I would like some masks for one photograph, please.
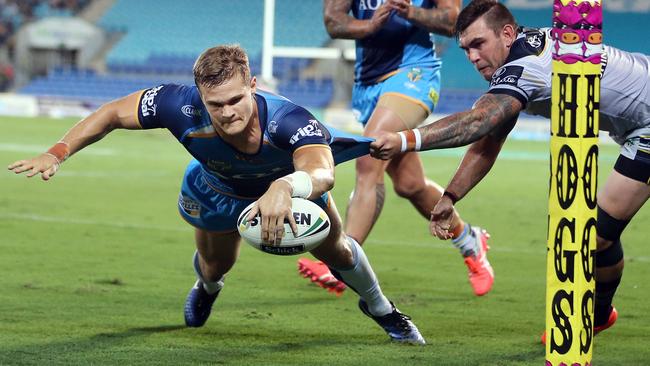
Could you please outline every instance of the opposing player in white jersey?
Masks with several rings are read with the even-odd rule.
[[[445,192],[445,196],[436,206],[431,224],[433,230],[443,232],[448,231],[454,203],[465,196],[491,169],[507,136],[516,122],[520,111],[550,117],[552,58],[551,29],[520,29],[507,8],[495,0],[474,0],[459,15],[456,30],[460,45],[481,75],[490,82],[489,90],[477,101],[472,109],[449,116],[423,128],[395,133],[384,133],[371,146],[371,155],[387,160],[402,152],[402,139],[421,139],[421,150],[446,148],[472,144]],[[628,223],[650,196],[650,58],[644,54],[626,52],[606,45],[603,53],[600,103],[600,129],[608,132],[613,139],[621,145],[620,155],[604,186],[598,193],[596,273],[596,289],[594,329],[597,333],[613,325],[618,315],[611,302],[622,277],[624,262],[620,236]]]

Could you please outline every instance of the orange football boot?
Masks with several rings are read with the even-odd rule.
[[[331,272],[327,266],[321,261],[313,261],[307,258],[300,258],[298,261],[298,268],[299,272],[304,278],[308,278],[312,282],[334,294],[337,296],[341,296],[344,291],[347,287],[343,282],[338,280]]]
[[[603,331],[613,326],[617,320],[618,316],[618,313],[615,307],[612,306],[612,309],[609,315],[609,317],[606,323],[602,325],[598,326],[594,326],[593,332],[594,336]],[[544,331],[541,337],[541,343],[545,345],[546,345],[546,331]]]
[[[477,242],[475,247],[479,250],[479,252],[464,258],[465,263],[468,269],[469,280],[476,296],[482,296],[488,293],[491,289],[494,282],[494,272],[487,258],[487,251],[490,249],[487,243],[490,236],[486,231],[478,227],[472,227],[471,230],[472,230],[471,234]]]

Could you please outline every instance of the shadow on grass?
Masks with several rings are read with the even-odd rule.
[[[188,328],[184,325],[162,325],[164,326],[142,327],[136,328],[132,328],[128,330],[123,332],[113,333],[100,333],[88,339],[89,342],[93,342],[105,338],[129,338],[134,336],[150,334],[157,333],[163,333]]]
[[[110,333],[106,332],[97,334],[87,338],[79,337],[58,341],[25,345],[3,350],[0,354],[0,364],[46,364],[57,364],[61,363],[65,364],[79,362],[85,359],[90,363],[98,357],[106,361],[111,349],[129,343],[131,338],[142,338],[153,334],[171,332],[188,328],[184,325],[163,325],[159,326],[132,328],[125,331]],[[137,345],[140,342],[132,342]]]
[[[188,328],[184,325],[162,325],[159,326],[130,328],[124,331],[98,333],[87,337],[68,338],[51,342],[37,343],[5,349],[0,348],[0,365],[11,364],[57,365],[108,363],[109,364],[193,364],[197,363],[226,364],[242,362],[249,359],[255,364],[264,357],[306,353],[314,349],[337,347],[350,344],[350,339],[341,338],[339,334],[323,335],[315,339],[297,340],[277,340],[261,339],[257,332],[246,327],[224,330]],[[149,341],[146,337],[168,333],[165,337]],[[357,345],[367,345],[364,339]]]

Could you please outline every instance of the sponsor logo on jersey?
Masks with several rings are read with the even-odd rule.
[[[230,162],[224,161],[212,160],[208,160],[207,165],[210,170],[215,171],[222,171],[229,170],[232,168],[232,164]]]
[[[235,156],[236,159],[242,161],[254,164],[262,164],[264,161],[264,159],[260,157],[256,156],[249,156],[236,153]]]
[[[201,110],[192,105],[185,105],[181,107],[181,112],[186,116],[190,118],[199,117],[201,116]]]
[[[436,89],[430,87],[428,95],[429,98],[432,102],[435,107],[438,103],[439,98],[439,94]]]
[[[518,81],[521,76],[523,72],[523,66],[512,65],[510,66],[504,66],[499,69],[493,74],[490,86],[500,85],[507,84],[516,86]]]
[[[530,46],[534,48],[538,48],[542,45],[541,34],[537,33],[532,33],[534,34],[528,34],[526,37],[526,41]]]
[[[359,3],[359,10],[376,10],[386,1],[384,0],[360,0]]]
[[[416,82],[420,80],[422,77],[422,70],[419,68],[411,68],[411,69],[407,74],[408,79],[412,82]]]
[[[186,197],[181,194],[179,197],[179,206],[185,213],[191,217],[196,218],[200,218],[201,207],[200,203],[188,197]]]
[[[268,128],[268,132],[272,134],[276,133],[277,129],[277,123],[275,120],[271,120],[269,123]]]
[[[163,85],[147,90],[144,95],[141,102],[141,113],[143,117],[152,116],[156,116],[157,105],[155,102],[155,98],[160,89],[164,86]]]
[[[286,168],[282,167],[274,167],[276,168],[267,169],[263,171],[235,174],[224,178],[237,179],[248,180],[255,179],[259,179],[276,175],[277,176],[279,172],[285,171],[286,173]]]
[[[311,137],[315,136],[322,137],[323,134],[319,126],[318,121],[314,120],[309,120],[309,125],[299,128],[297,132],[292,136],[289,142],[292,146],[303,137]]]
[[[360,120],[362,115],[362,114],[361,110],[357,109],[352,109],[352,113],[353,115],[356,120]]]
[[[416,84],[410,82],[406,82],[402,85],[407,89],[409,89],[414,90],[418,92],[422,91],[421,90]]]

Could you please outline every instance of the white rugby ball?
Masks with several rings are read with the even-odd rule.
[[[329,233],[331,225],[329,217],[322,208],[313,202],[302,198],[292,198],[292,212],[298,228],[297,235],[294,235],[289,224],[285,222],[284,227],[285,231],[284,236],[279,245],[271,245],[262,243],[261,236],[261,223],[259,214],[249,221],[246,218],[253,207],[254,203],[251,204],[244,209],[239,216],[237,223],[238,231],[242,238],[252,246],[264,252],[277,255],[294,255],[303,253],[312,250],[322,243],[327,237]]]

